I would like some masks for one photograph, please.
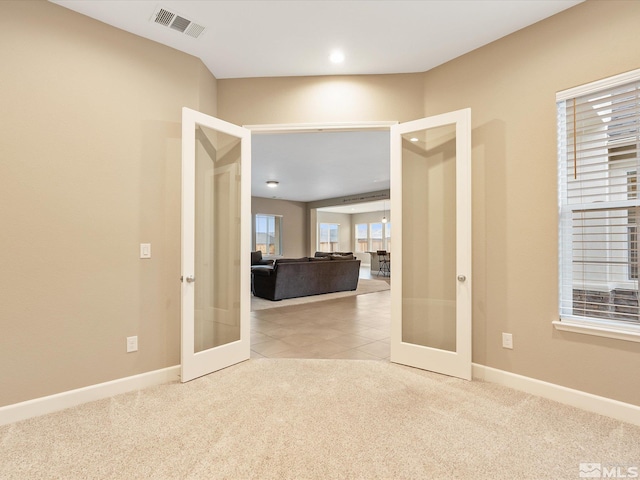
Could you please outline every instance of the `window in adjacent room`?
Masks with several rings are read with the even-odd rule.
[[[365,252],[381,250],[391,251],[391,222],[383,223],[378,222],[369,224],[365,223],[355,225],[356,252]]]
[[[325,252],[335,252],[340,251],[339,244],[339,224],[327,223],[319,223],[318,244],[318,251]]]
[[[356,244],[355,251],[360,253],[368,251],[368,225],[365,223],[361,224],[356,224],[355,229],[355,234]]]
[[[383,225],[385,224],[381,223],[370,223],[370,240],[371,238],[370,247],[371,251],[376,251],[384,249],[383,236]]]
[[[640,308],[638,292],[638,247],[637,228],[640,204],[637,192],[637,173],[640,169],[640,70],[559,93],[557,97],[559,175],[559,241],[560,263],[559,275],[560,321],[554,323],[556,328],[636,341],[640,341]]]
[[[256,214],[254,222],[254,243],[253,247],[254,251],[260,251],[265,255],[282,255],[282,216],[265,214]]]

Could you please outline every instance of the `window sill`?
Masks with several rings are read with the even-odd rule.
[[[619,326],[615,325],[591,324],[585,322],[568,319],[561,319],[563,320],[553,321],[554,328],[557,330],[603,337],[635,342],[640,342],[640,326],[628,325],[630,326],[623,325]]]

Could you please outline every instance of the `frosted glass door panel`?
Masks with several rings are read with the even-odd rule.
[[[201,126],[196,131],[195,236],[195,314],[194,345],[196,352],[226,344],[240,339],[240,305],[239,262],[240,258],[239,177],[241,153],[241,139]]]
[[[402,134],[403,186],[403,260],[402,267],[403,283],[402,342],[452,351],[456,351],[456,173],[455,124]]]

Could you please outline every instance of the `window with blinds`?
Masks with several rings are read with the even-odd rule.
[[[640,308],[638,294],[638,228],[640,209],[637,187],[640,168],[640,70],[559,93],[557,99],[558,129],[559,185],[560,318],[566,320],[604,325],[619,325],[640,327]]]

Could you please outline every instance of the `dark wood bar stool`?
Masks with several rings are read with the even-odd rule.
[[[390,276],[390,253],[385,250],[378,250],[377,252],[379,264],[379,267],[377,275],[379,276],[381,272],[385,276]]]

